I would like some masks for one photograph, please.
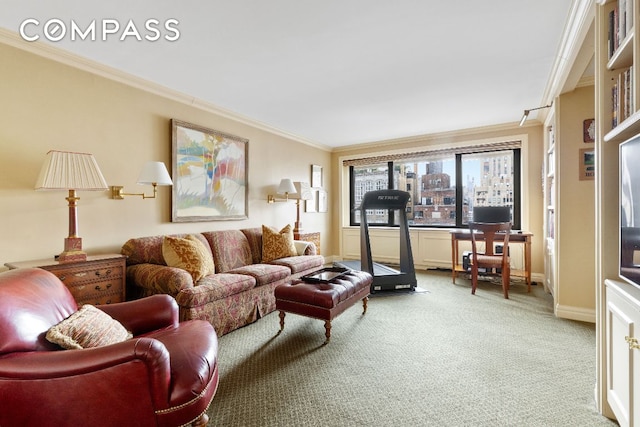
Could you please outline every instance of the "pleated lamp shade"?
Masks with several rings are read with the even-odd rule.
[[[51,150],[47,154],[35,186],[35,190],[69,190],[73,189],[77,190],[100,191],[109,189],[93,155],[88,153],[67,152]]]

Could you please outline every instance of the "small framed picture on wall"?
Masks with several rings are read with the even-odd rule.
[[[579,170],[579,180],[595,180],[595,158],[593,149],[579,149],[579,163],[580,161]]]
[[[328,209],[327,204],[327,191],[326,191],[322,189],[318,191],[318,207],[317,205],[318,212],[322,213],[326,213]]]
[[[583,142],[587,143],[594,142],[595,140],[595,119],[586,119],[583,123]]]
[[[312,195],[313,197],[311,199],[305,200],[305,212],[309,213],[316,212],[317,212],[317,202],[316,197],[317,199],[316,191],[312,191]]]
[[[311,187],[316,188],[321,188],[322,186],[322,182],[323,176],[322,166],[316,165],[311,165]]]

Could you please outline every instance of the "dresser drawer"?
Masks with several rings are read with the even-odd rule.
[[[75,288],[70,290],[79,307],[84,304],[90,304],[95,305],[108,304],[120,302],[123,302],[122,293],[119,289],[107,291],[101,291],[95,292],[88,288],[81,289]]]
[[[88,266],[81,268],[74,268],[72,269],[60,268],[51,269],[44,267],[52,272],[69,287],[74,287],[78,285],[100,281],[116,279],[121,279],[125,275],[120,266],[111,264],[111,265]]]

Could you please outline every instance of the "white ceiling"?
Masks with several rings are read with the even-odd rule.
[[[70,28],[72,20],[84,29],[95,19],[99,26],[106,19],[116,19],[122,27],[119,33],[102,40],[82,40],[70,41],[68,35],[53,46],[173,89],[316,144],[333,147],[519,121],[524,109],[541,106],[559,49],[572,0],[213,0],[115,0],[89,3],[84,0],[1,0],[0,27],[16,32],[25,18],[38,18],[41,26],[27,26],[28,35],[43,35],[44,24],[53,18],[61,19]],[[150,17],[160,20],[178,19],[179,40],[137,41],[133,35],[120,42],[119,37],[128,21],[132,19],[141,36],[153,35],[143,27]]]

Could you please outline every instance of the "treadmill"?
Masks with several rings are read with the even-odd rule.
[[[378,190],[365,193],[360,207],[361,213],[360,233],[361,251],[361,260],[345,261],[334,262],[334,266],[369,272],[373,277],[371,288],[371,292],[403,289],[415,290],[417,284],[410,240],[406,209],[410,196],[408,192],[397,190]],[[369,232],[366,210],[381,209],[398,211],[399,215],[400,249],[400,271],[385,265],[377,263],[372,260]]]

